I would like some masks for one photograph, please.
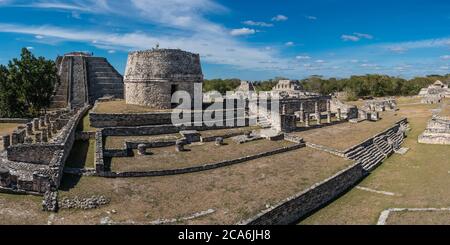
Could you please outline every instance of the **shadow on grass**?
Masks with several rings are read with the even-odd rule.
[[[76,186],[79,182],[82,176],[75,175],[69,174],[64,174],[63,178],[62,179],[61,184],[59,189],[62,191],[69,191],[74,188],[76,187]]]
[[[75,141],[74,145],[66,162],[65,167],[72,168],[80,168],[93,167],[93,162],[92,162],[94,157],[93,152],[93,143],[90,141],[84,141],[78,140],[80,141]]]

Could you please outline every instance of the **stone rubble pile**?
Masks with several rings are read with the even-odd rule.
[[[63,198],[59,203],[59,207],[62,209],[83,209],[81,210],[95,209],[105,205],[109,205],[110,201],[109,199],[103,196],[94,196],[87,198],[81,198],[77,196],[73,198]]]

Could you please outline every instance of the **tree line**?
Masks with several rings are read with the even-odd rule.
[[[368,74],[369,75],[353,76],[341,79],[335,78],[324,78],[320,76],[312,76],[306,79],[300,81],[305,90],[322,94],[330,94],[338,92],[345,92],[349,100],[356,100],[360,98],[369,97],[398,96],[408,96],[417,95],[421,89],[428,86],[438,80],[445,82],[450,80],[450,74],[444,75],[431,75],[424,77],[417,77],[410,79],[406,79],[386,75]],[[205,80],[204,87],[204,92],[215,90],[223,93],[235,90],[240,84],[239,79],[215,79],[213,80]],[[278,77],[268,80],[254,82],[256,91],[270,91],[276,85],[278,81],[287,78]]]
[[[0,117],[7,117],[11,118],[18,117],[33,117],[39,115],[42,111],[47,109],[50,105],[55,86],[59,81],[55,62],[51,60],[47,60],[43,57],[35,57],[28,49],[23,48],[21,52],[20,59],[15,58],[8,62],[8,66],[0,65]]]

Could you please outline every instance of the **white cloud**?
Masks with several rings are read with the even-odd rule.
[[[44,36],[49,39],[55,39],[87,43],[98,48],[109,50],[119,50],[124,51],[149,49],[154,47],[158,43],[164,48],[180,48],[192,52],[203,54],[211,54],[202,60],[210,63],[228,65],[243,69],[251,69],[256,70],[285,68],[289,67],[290,62],[289,59],[284,59],[274,56],[277,52],[274,50],[265,50],[260,48],[252,47],[232,39],[227,35],[218,36],[216,35],[195,35],[191,37],[176,37],[163,35],[155,36],[140,32],[122,33],[115,33],[103,32],[98,30],[72,29],[61,28],[50,26],[28,26],[5,24],[0,23],[0,32],[27,34],[35,36],[40,35]],[[261,66],[260,61],[266,61],[270,60],[277,64],[277,67],[271,67]],[[235,52],[227,51],[231,49],[235,50]],[[236,58],[236,53],[241,54]],[[208,46],[203,45],[208,42]]]
[[[450,59],[450,55],[444,55],[440,57],[441,59],[448,60]]]
[[[350,35],[345,35],[345,34],[341,36],[341,39],[344,41],[351,41],[356,42],[360,40],[360,38],[356,36]]]
[[[286,41],[285,46],[286,46],[290,47],[295,45],[295,43],[291,41],[287,42]]]
[[[315,16],[305,16],[306,19],[311,20],[316,20],[319,19]]]
[[[345,34],[341,36],[341,39],[344,41],[351,41],[356,42],[361,40],[362,39],[373,39],[373,36],[369,34],[367,34],[355,32],[351,35]]]
[[[38,39],[42,39],[45,37],[41,35],[36,35],[35,38]]]
[[[369,39],[373,39],[373,36],[369,34],[367,34],[355,32],[354,35],[355,35],[360,38]]]
[[[288,19],[288,17],[284,15],[279,14],[279,15],[276,16],[271,19],[273,21],[279,22],[283,21],[287,21]]]
[[[407,52],[405,51],[409,51],[405,48],[400,46],[395,46],[397,47],[389,47],[388,50],[395,53],[401,54]]]
[[[309,56],[305,56],[299,55],[301,56],[296,56],[296,59],[301,60],[308,60],[312,58]]]
[[[116,50],[108,50],[109,55],[110,54],[112,54],[116,53]]]
[[[320,59],[318,60],[317,60],[314,62],[321,64],[321,63],[325,63],[325,61]]]
[[[248,21],[241,22],[245,25],[251,26],[268,27],[272,27],[275,26],[271,23],[262,22],[258,22],[250,20],[246,20]]]
[[[33,48],[35,47],[29,46],[27,47],[26,48],[26,49],[31,50],[35,49]]]
[[[234,36],[251,35],[256,33],[256,30],[248,28],[241,28],[239,29],[232,29],[230,32],[231,35]]]

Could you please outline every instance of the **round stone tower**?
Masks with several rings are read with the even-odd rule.
[[[124,80],[125,86],[125,95],[126,103],[130,104],[146,106],[156,109],[169,109],[173,107],[171,100],[174,93],[178,91],[185,91],[190,94],[192,99],[194,99],[194,85],[199,85],[200,89],[203,82],[203,77],[199,55],[176,49],[154,49],[152,50],[131,52],[128,57]],[[198,95],[201,100],[202,95]]]

